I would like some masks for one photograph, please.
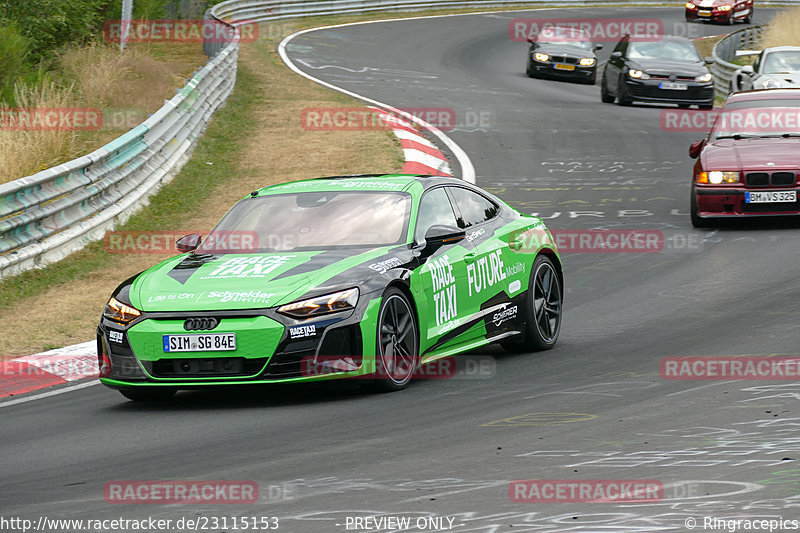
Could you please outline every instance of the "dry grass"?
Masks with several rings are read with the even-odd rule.
[[[331,132],[312,132],[301,129],[300,112],[304,107],[336,107],[361,105],[348,98],[319,86],[296,75],[283,65],[275,51],[275,41],[270,39],[243,45],[240,54],[240,80],[244,69],[257,79],[248,90],[258,92],[258,104],[251,114],[258,126],[243,132],[229,132],[232,137],[224,150],[225,156],[235,158],[232,166],[238,170],[217,183],[179,225],[174,222],[162,229],[207,232],[232,204],[256,188],[295,179],[343,173],[379,172],[398,172],[403,162],[398,144],[389,131]],[[88,270],[81,278],[44,290],[33,296],[21,299],[2,310],[4,327],[0,329],[0,359],[33,353],[54,346],[64,346],[92,339],[100,313],[111,292],[120,281],[168,257],[156,255],[131,255],[113,254],[101,263],[109,266]],[[43,326],[40,316],[57,316],[58,320]],[[74,255],[64,261],[78,260]],[[202,168],[206,163],[197,161]]]
[[[43,170],[76,154],[75,150],[76,132],[64,129],[60,130],[42,130],[21,128],[17,131],[13,126],[25,111],[0,108],[0,112],[5,117],[0,128],[0,183],[5,182]],[[31,87],[19,84],[15,85],[15,98],[20,109],[33,110],[45,108],[62,108],[71,106],[72,96],[69,89],[61,88],[50,82]]]
[[[760,40],[760,48],[764,48],[778,46],[800,46],[800,7],[794,7],[785,9],[776,14],[770,22],[767,28],[763,33]]]
[[[19,108],[94,108],[101,111],[104,117],[103,128],[93,131],[12,131],[0,129],[0,183],[26,176],[92,151],[109,142],[145,119],[175,93],[207,59],[196,44],[170,44],[174,53],[170,56],[158,46],[131,46],[122,54],[117,47],[107,44],[96,43],[85,46],[67,49],[57,56],[63,80],[60,86],[50,82],[31,87],[18,85],[14,90]]]

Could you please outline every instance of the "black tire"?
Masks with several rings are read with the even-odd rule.
[[[732,11],[731,9],[730,14],[726,22],[727,25],[731,25],[731,26],[735,24],[734,13],[733,9]]]
[[[118,391],[126,398],[135,402],[164,402],[172,398],[176,394],[176,389],[164,388],[143,388],[139,389],[122,389]]]
[[[376,376],[372,383],[374,389],[385,392],[398,391],[408,386],[419,363],[419,335],[414,308],[401,290],[391,287],[384,293],[378,315],[376,338]]]
[[[698,228],[707,228],[711,226],[711,224],[708,220],[701,218],[698,214],[698,209],[695,194],[693,190],[691,193],[690,210],[691,222],[693,227]]]
[[[682,109],[686,109],[690,107],[690,104],[678,104],[678,107]]]
[[[611,95],[606,85],[606,78],[604,75],[601,84],[601,101],[604,103],[613,103],[615,99],[614,95]]]
[[[699,109],[704,110],[708,110],[713,109],[714,105],[713,103],[709,104],[701,104],[699,105]]]
[[[616,103],[620,106],[630,106],[633,102],[631,98],[627,94],[627,92],[623,77],[621,76],[618,83]]]
[[[751,24],[753,19],[754,10],[755,9],[751,8],[747,16],[744,20],[745,23],[747,24]]]
[[[560,332],[563,302],[563,293],[560,277],[554,264],[550,258],[541,253],[534,261],[528,290],[525,297],[525,307],[526,325],[521,339],[502,343],[503,347],[509,351],[520,352],[541,351],[551,349],[556,343]]]

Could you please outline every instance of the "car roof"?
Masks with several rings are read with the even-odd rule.
[[[751,101],[778,100],[800,100],[800,89],[795,88],[793,89],[780,89],[758,90],[753,90],[734,93],[728,97],[726,104],[737,103]]]
[[[790,46],[778,46],[766,48],[764,50],[765,53],[777,52],[786,51],[796,51],[800,52],[800,46]]]
[[[687,37],[675,35],[662,35],[655,39],[653,35],[643,34],[634,34],[629,36],[631,42],[660,42],[664,41],[673,42],[688,42],[693,44],[693,42],[689,39]]]
[[[463,180],[451,177],[435,175],[409,174],[357,174],[355,175],[341,175],[324,177],[295,181],[268,186],[252,192],[250,196],[256,196],[281,193],[321,191],[331,190],[336,191],[347,190],[370,191],[402,191],[419,182],[425,188],[443,183],[456,184],[465,184]]]

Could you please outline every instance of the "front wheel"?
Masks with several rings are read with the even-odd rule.
[[[387,391],[396,391],[405,388],[411,380],[418,363],[419,355],[419,338],[416,320],[411,304],[402,291],[396,288],[390,288],[384,295],[378,314],[377,329],[376,364],[376,377],[373,383],[378,390]]]
[[[691,222],[693,227],[698,228],[707,228],[711,225],[708,220],[701,218],[698,213],[698,208],[695,193],[693,190],[691,193],[690,212]]]
[[[743,21],[747,24],[751,24],[753,19],[753,8],[750,8],[750,12],[749,10],[747,17]]]
[[[634,101],[628,96],[626,87],[624,79],[621,77],[618,83],[617,94],[617,105],[622,106],[630,106]]]
[[[545,255],[539,255],[533,263],[530,282],[525,299],[525,308],[526,324],[522,339],[517,342],[507,342],[502,345],[510,351],[540,351],[550,349],[556,344],[560,331],[562,314],[563,296],[560,277],[552,260]]]

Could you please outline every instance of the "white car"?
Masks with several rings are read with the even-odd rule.
[[[754,51],[739,51],[736,55],[749,55],[758,54],[758,58],[752,66],[746,65],[736,70],[731,78],[729,89],[729,93],[748,90],[756,90],[786,88],[800,88],[800,46],[780,46],[767,48],[760,52]]]

